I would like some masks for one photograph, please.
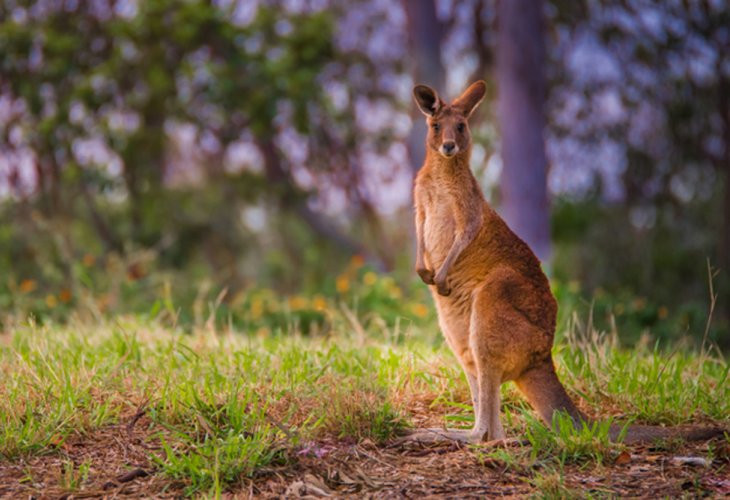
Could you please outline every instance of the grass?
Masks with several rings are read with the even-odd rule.
[[[652,347],[642,346],[629,350],[619,349],[616,333],[609,335],[601,334],[589,325],[584,326],[574,320],[567,329],[566,342],[560,350],[560,358],[564,367],[565,382],[591,404],[597,414],[608,403],[619,408],[622,414],[633,416],[637,422],[653,424],[678,424],[692,422],[699,416],[720,420],[727,419],[730,414],[729,384],[730,366],[722,356],[712,356],[706,351],[702,353],[676,346],[672,351],[665,351],[657,344]]]
[[[540,458],[556,459],[561,466],[571,463],[578,463],[590,461],[600,465],[612,460],[621,449],[620,443],[611,442],[609,438],[609,428],[612,422],[610,418],[606,420],[583,425],[581,429],[575,429],[569,416],[565,414],[558,414],[554,416],[553,428],[549,429],[531,415],[525,416],[528,423],[526,437],[532,448],[533,459]]]
[[[217,495],[273,468],[292,466],[303,452],[317,454],[321,443],[384,443],[415,423],[414,419],[449,426],[470,426],[471,410],[467,385],[455,360],[433,328],[425,332],[400,325],[395,333],[378,322],[330,332],[327,336],[305,337],[295,330],[262,336],[232,331],[216,332],[202,326],[187,333],[159,319],[119,316],[114,321],[16,326],[0,336],[0,462],[19,462],[34,457],[61,453],[66,440],[118,423],[127,423],[134,414],[145,414],[150,458],[160,474],[184,485],[184,493]],[[605,417],[626,416],[648,424],[707,422],[730,424],[730,388],[727,363],[717,357],[645,347],[629,351],[618,348],[614,339],[573,321],[556,353],[565,384],[591,414]],[[526,436],[532,447],[515,450],[475,451],[481,460],[521,471],[548,496],[568,494],[559,472],[566,464],[610,464],[622,447],[607,440],[608,423],[573,431],[568,425],[559,425],[560,432],[552,432],[537,421],[514,387],[504,386],[503,421],[509,436]],[[82,490],[89,474],[89,464],[64,463],[59,486],[70,491]],[[534,466],[552,472],[538,474]],[[348,325],[359,319],[348,316]]]
[[[532,497],[538,499],[558,499],[562,500],[567,499],[577,499],[592,498],[592,496],[588,495],[583,491],[566,486],[563,474],[559,471],[552,471],[552,470],[534,478],[531,482],[537,492]]]
[[[434,350],[424,346],[415,350],[375,343],[358,348],[352,337],[307,339],[298,335],[257,338],[241,335],[218,335],[207,330],[188,335],[146,320],[128,318],[114,323],[60,327],[28,325],[11,333],[0,351],[0,371],[7,382],[0,389],[0,460],[15,460],[39,454],[54,453],[71,434],[84,433],[116,421],[141,405],[158,429],[163,451],[153,457],[165,475],[188,482],[187,492],[217,490],[256,473],[263,466],[288,460],[288,451],[309,440],[330,437],[356,442],[366,438],[378,443],[391,438],[408,425],[402,395],[411,390],[434,393],[459,382],[457,368],[450,369],[450,380],[432,379],[422,365]],[[66,486],[76,486],[77,473],[68,471],[63,475]]]

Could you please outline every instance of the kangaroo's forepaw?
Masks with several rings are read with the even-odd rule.
[[[430,285],[434,285],[434,271],[430,269],[426,268],[417,268],[416,271],[419,276],[425,284]]]
[[[445,281],[441,282],[434,283],[436,284],[438,293],[443,296],[448,296],[450,295],[452,290],[451,289]]]

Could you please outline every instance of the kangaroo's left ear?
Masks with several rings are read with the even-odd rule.
[[[470,85],[461,96],[456,99],[452,104],[452,106],[460,108],[464,113],[467,118],[470,116],[486,95],[486,85],[484,81],[480,80]]]
[[[427,116],[434,116],[441,108],[443,104],[435,90],[425,85],[419,85],[414,86],[413,92],[414,98],[421,112]]]

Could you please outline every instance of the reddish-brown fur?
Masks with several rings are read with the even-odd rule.
[[[440,326],[448,343],[467,374],[475,410],[475,425],[470,433],[431,431],[425,437],[430,440],[435,435],[470,441],[503,439],[505,435],[499,417],[501,383],[513,380],[544,421],[550,425],[555,411],[566,411],[577,425],[586,419],[567,394],[555,372],[551,354],[556,323],[557,304],[536,256],[487,203],[470,168],[471,140],[467,119],[485,96],[486,86],[482,81],[473,84],[449,106],[431,88],[419,84],[414,89],[414,96],[419,107],[426,116],[429,130],[426,142],[426,160],[415,181],[414,192],[417,245],[416,272],[430,287],[437,308]],[[630,428],[627,441],[648,440],[678,434],[659,428],[637,426]],[[705,439],[709,430],[694,434],[683,431],[681,437]],[[617,436],[619,427],[611,431]]]

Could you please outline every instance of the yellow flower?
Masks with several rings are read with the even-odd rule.
[[[263,302],[260,298],[257,298],[252,301],[250,308],[251,316],[252,319],[259,319],[262,315],[264,311],[264,307]]]
[[[363,283],[368,286],[370,286],[374,285],[377,281],[377,276],[375,272],[369,271],[363,276]]]
[[[625,311],[625,307],[623,303],[618,303],[614,308],[614,310],[617,316],[618,316],[622,315]]]
[[[350,284],[349,280],[347,276],[341,275],[337,278],[336,283],[336,290],[340,293],[346,293],[350,288]]]
[[[402,296],[402,290],[397,286],[395,285],[390,288],[390,294],[392,298],[396,299],[400,299]]]
[[[24,293],[29,293],[35,290],[36,288],[36,284],[35,280],[29,279],[25,279],[21,281],[20,286],[20,291]]]
[[[425,318],[428,314],[428,308],[426,305],[419,303],[415,303],[411,305],[411,310],[413,314],[420,318]]]
[[[646,299],[642,297],[641,297],[634,299],[633,305],[635,310],[643,310],[646,305]]]
[[[325,298],[321,295],[317,294],[318,295],[315,295],[312,301],[313,306],[316,311],[320,311],[321,312],[325,311],[327,307],[327,302]]]
[[[294,311],[305,309],[307,306],[307,300],[303,297],[299,296],[295,296],[288,299],[289,307]]]
[[[265,338],[269,336],[271,332],[270,332],[270,328],[266,327],[261,326],[263,327],[258,328],[255,334],[259,338]]]
[[[658,318],[661,320],[666,319],[669,313],[668,308],[664,306],[660,306],[658,310]]]
[[[58,302],[55,296],[51,294],[50,294],[46,296],[45,301],[46,304],[48,308],[52,309],[56,307]]]

